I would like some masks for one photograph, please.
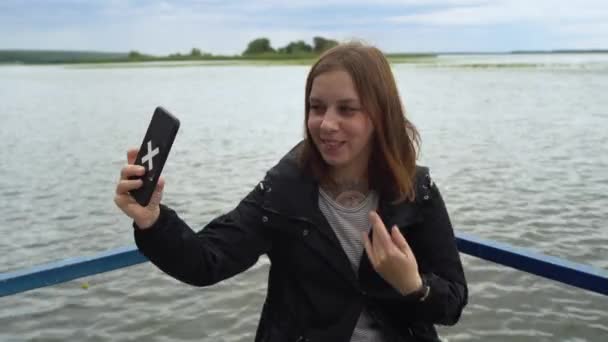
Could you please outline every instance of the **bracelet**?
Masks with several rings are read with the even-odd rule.
[[[420,303],[421,302],[425,301],[428,297],[430,293],[430,286],[426,285],[423,288],[423,293],[419,299]]]

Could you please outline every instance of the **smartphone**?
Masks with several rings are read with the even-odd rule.
[[[152,117],[134,163],[145,167],[145,176],[133,177],[129,179],[142,179],[143,183],[140,188],[130,191],[131,196],[142,206],[147,206],[153,194],[177,133],[181,122],[173,115],[164,108],[159,106],[155,110]]]

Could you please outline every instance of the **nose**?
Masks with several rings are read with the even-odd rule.
[[[339,126],[339,118],[333,109],[331,107],[327,109],[320,126],[321,131],[326,132],[332,132],[338,130]]]

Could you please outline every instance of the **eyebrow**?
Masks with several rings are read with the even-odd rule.
[[[341,99],[336,102],[343,104],[352,103],[359,103],[359,100],[352,98],[344,98],[346,99]],[[324,101],[318,98],[314,97],[310,97],[309,100],[309,102],[324,102]]]

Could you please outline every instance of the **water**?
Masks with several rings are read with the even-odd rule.
[[[183,122],[164,172],[167,182],[164,202],[176,209],[191,226],[198,230],[213,217],[234,207],[272,165],[302,137],[305,66],[167,66],[131,67],[0,66],[0,192],[0,271],[4,272],[75,256],[84,256],[133,243],[131,223],[113,204],[113,190],[128,147],[138,146],[155,105],[165,105]],[[439,64],[393,66],[408,114],[420,130],[423,138],[421,164],[428,165],[441,190],[456,230],[520,246],[608,270],[608,97],[608,54],[551,56],[449,56],[440,58]],[[149,263],[0,299],[0,340],[49,340],[252,341],[266,289],[268,262],[264,257],[250,270],[217,286],[201,289],[178,283]],[[608,335],[607,298],[463,255],[471,299],[458,326],[439,330],[450,341],[604,341]],[[536,66],[516,67],[523,62]]]

